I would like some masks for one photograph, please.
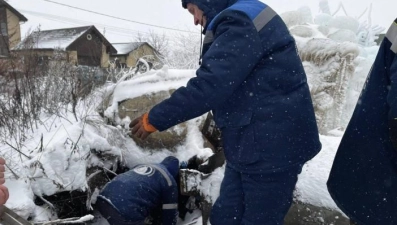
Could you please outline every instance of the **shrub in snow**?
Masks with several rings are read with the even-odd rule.
[[[308,19],[307,15],[303,12],[299,11],[289,11],[280,14],[281,17],[287,26],[287,27],[291,27],[297,25],[301,25],[306,23],[309,22]]]
[[[316,15],[314,19],[314,23],[321,26],[329,26],[330,21],[334,18],[329,14],[321,13],[317,15]]]
[[[340,29],[344,29],[349,30],[355,33],[357,32],[360,24],[357,19],[347,16],[338,16],[329,21],[328,26],[333,28]]]
[[[329,5],[328,0],[320,0],[319,3],[319,7],[321,12],[325,14],[331,15],[331,13]]]
[[[355,67],[354,61],[359,53],[359,48],[354,44],[349,42],[339,43],[329,39],[318,38],[314,38],[300,45],[299,51],[307,76],[313,102],[315,109],[316,117],[320,133],[324,134],[333,129],[343,126],[341,120],[346,102],[347,88],[350,78],[354,75]]]
[[[348,42],[357,43],[357,38],[356,33],[350,30],[346,29],[338,29],[340,30],[336,30],[336,31],[329,34],[326,36],[330,39],[339,42]]]
[[[313,27],[305,25],[298,25],[291,28],[290,29],[291,34],[295,36],[306,38],[313,37],[317,31],[314,30]]]

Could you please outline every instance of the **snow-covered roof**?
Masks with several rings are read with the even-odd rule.
[[[79,27],[62,29],[48,30],[38,31],[34,32],[26,38],[13,49],[18,50],[26,48],[39,49],[58,49],[65,50],[69,46],[82,35],[89,30],[93,26],[87,26],[83,27]]]
[[[27,48],[36,49],[58,49],[65,50],[69,46],[78,38],[88,30],[92,27],[90,25],[85,27],[70,28],[64,29],[48,30],[38,31],[34,32],[17,45],[13,50],[18,50]]]
[[[143,45],[148,43],[144,42],[130,42],[128,43],[112,43],[112,44],[116,49],[117,50],[117,54],[111,54],[114,55],[126,55]]]

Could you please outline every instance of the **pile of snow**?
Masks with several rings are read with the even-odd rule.
[[[339,210],[338,208],[328,193],[326,185],[329,173],[330,172],[335,154],[341,139],[341,137],[324,136],[320,135],[320,140],[322,144],[322,149],[318,155],[303,166],[302,172],[299,176],[298,181],[294,195],[296,200],[300,202],[309,203],[316,206],[330,208],[328,209]]]
[[[47,121],[52,122],[52,129],[48,130],[43,129],[50,124],[43,124],[41,129],[37,130],[27,142],[22,152],[32,157],[30,160],[23,159],[21,164],[20,155],[15,153],[12,149],[2,146],[1,153],[6,157],[11,168],[20,176],[17,180],[9,170],[6,174],[7,180],[6,184],[9,188],[11,197],[6,205],[17,212],[25,218],[31,217],[36,221],[55,219],[52,211],[44,207],[38,207],[33,203],[34,195],[39,196],[48,195],[67,190],[86,190],[87,186],[85,169],[93,166],[106,167],[110,162],[101,161],[95,154],[91,154],[92,149],[104,153],[121,157],[129,167],[142,163],[156,163],[161,162],[163,158],[169,155],[175,155],[181,160],[187,160],[196,154],[204,158],[209,157],[213,152],[209,149],[203,148],[203,141],[198,126],[204,117],[199,117],[188,122],[189,126],[186,143],[178,148],[176,154],[166,150],[153,153],[147,152],[139,147],[124,133],[122,128],[107,125],[92,111],[89,115],[90,120],[71,123],[59,118]],[[321,136],[323,147],[322,152],[305,166],[299,180],[296,193],[299,201],[336,209],[326,190],[325,184],[340,137],[333,137]],[[169,88],[176,88],[181,85],[185,84],[195,71],[165,70],[153,71],[146,75],[142,75],[122,83],[109,85],[105,89],[114,89],[115,99],[123,99]],[[217,198],[224,170],[223,166],[217,169],[210,178],[201,182],[201,188],[210,197],[212,202]],[[112,105],[107,110],[118,109]],[[82,104],[80,110],[85,111]],[[97,91],[103,94],[103,89]]]
[[[195,76],[195,70],[180,70],[170,69],[165,65],[162,69],[158,70],[153,70],[148,72],[144,74],[139,74],[133,77],[132,79],[123,81],[124,78],[119,79],[122,81],[114,85],[110,86],[106,88],[106,96],[112,95],[112,101],[108,107],[103,111],[105,111],[104,116],[118,123],[127,125],[130,121],[130,120],[135,118],[130,118],[123,122],[120,119],[118,115],[118,108],[119,102],[128,99],[132,99],[144,95],[148,95],[156,93],[162,91],[167,91],[172,90],[185,85],[189,79]]]
[[[6,185],[10,191],[10,199],[6,205],[26,219],[31,217],[36,222],[57,219],[50,207],[40,207],[35,205],[33,201],[35,197],[47,196],[64,191],[80,190],[87,191],[87,178],[86,169],[92,167],[109,169],[114,161],[104,161],[97,153],[113,156],[120,159],[129,167],[142,163],[160,163],[166,156],[173,155],[184,161],[196,155],[202,158],[208,158],[212,153],[211,149],[202,147],[204,143],[198,126],[205,116],[188,121],[186,142],[178,148],[176,154],[166,150],[155,152],[149,152],[137,146],[127,134],[126,130],[121,126],[116,127],[107,125],[95,110],[109,90],[114,90],[113,94],[115,103],[124,99],[164,90],[174,89],[186,84],[189,78],[194,75],[195,71],[170,70],[166,67],[158,71],[152,71],[144,75],[138,75],[130,80],[115,84],[110,84],[98,90],[91,96],[91,100],[82,101],[78,106],[79,121],[73,123],[74,117],[70,112],[66,118],[43,115],[40,121],[44,121],[34,132],[26,135],[30,136],[21,149],[21,154],[6,145],[1,146],[0,153],[7,160],[7,164],[11,170],[6,170]],[[105,113],[113,116],[117,108],[112,103]],[[120,122],[127,124],[134,118],[127,118]],[[95,105],[84,105],[85,101]]]

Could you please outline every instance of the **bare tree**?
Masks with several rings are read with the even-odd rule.
[[[169,52],[169,41],[170,43],[168,36],[164,33],[160,33],[162,34],[157,33],[150,29],[149,33],[145,34],[140,32],[135,36],[134,40],[137,42],[146,42],[150,45],[159,53],[160,53],[160,58],[164,58],[168,56]]]
[[[92,70],[83,70],[70,62],[68,53],[60,49],[56,49],[48,56],[43,56],[43,53],[34,49],[40,31],[38,30],[28,35],[23,42],[18,45],[17,49],[10,52],[8,57],[0,60],[0,141],[8,144],[15,149],[19,150],[27,137],[27,133],[32,132],[43,122],[40,121],[42,113],[53,115],[67,119],[66,113],[70,111],[74,116],[76,121],[81,120],[76,109],[80,100],[89,94],[95,86],[95,80],[94,78],[96,71]]]
[[[197,69],[199,65],[199,61],[201,53],[200,45],[201,37],[201,33],[193,31],[189,33],[185,33],[167,34],[164,33],[160,34],[151,31],[146,34],[142,33],[138,33],[135,38],[136,41],[141,42],[147,42],[158,51],[162,55],[160,57],[164,64],[168,64],[171,68],[182,69]]]
[[[199,66],[199,61],[201,53],[200,45],[201,37],[199,33],[178,33],[173,39],[171,43],[172,48],[170,48],[168,57],[165,60],[165,64],[168,64],[171,68],[182,69],[197,69]]]

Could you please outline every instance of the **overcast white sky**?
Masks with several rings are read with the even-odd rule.
[[[34,30],[40,25],[42,30],[91,25],[95,25],[102,33],[105,29],[105,35],[110,42],[121,42],[132,41],[137,32],[147,32],[150,30],[157,32],[164,32],[171,35],[176,33],[176,31],[147,26],[125,21],[98,15],[49,2],[46,0],[8,0],[9,3],[27,17],[29,21],[21,26],[24,34],[30,30]],[[187,30],[199,33],[199,28],[193,25],[193,19],[187,11],[182,8],[180,0],[93,0],[48,0],[89,10],[128,20],[176,29]],[[372,3],[372,23],[381,25],[387,29],[391,23],[397,16],[397,0],[344,0],[343,3],[346,10],[351,17],[358,17]],[[317,14],[319,10],[318,4],[319,0],[261,0],[280,13],[297,9],[303,6],[310,6],[313,15]],[[332,12],[336,10],[341,1],[337,0],[329,0],[329,4]],[[343,11],[339,11],[338,15],[344,15]],[[368,18],[366,15],[362,20]]]

